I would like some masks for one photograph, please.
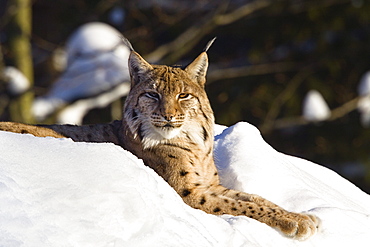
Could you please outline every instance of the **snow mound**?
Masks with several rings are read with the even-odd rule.
[[[0,132],[0,246],[203,246],[363,246],[370,242],[370,196],[337,174],[321,166],[302,159],[285,155],[276,151],[263,140],[256,128],[246,123],[239,123],[234,126],[226,129],[215,138],[215,157],[222,181],[225,186],[258,194],[292,211],[299,212],[309,212],[318,216],[321,220],[321,226],[317,234],[305,242],[290,239],[285,237],[266,225],[243,216],[234,217],[229,215],[217,216],[211,215],[187,206],[171,187],[151,169],[146,166],[132,154],[113,144],[75,143],[68,139],[38,138],[28,135]],[[222,131],[223,127],[217,126],[217,132]]]
[[[360,83],[358,87],[358,92],[360,96],[360,98],[358,102],[358,110],[360,113],[360,118],[361,124],[365,127],[370,127],[370,70],[363,75],[363,76],[360,81]]]
[[[76,30],[68,40],[66,45],[67,67],[63,74],[54,82],[49,92],[45,95],[36,99],[32,107],[32,111],[37,120],[42,120],[60,108],[77,100],[89,98],[93,98],[110,91],[115,91],[117,97],[105,96],[111,99],[109,103],[128,94],[128,90],[123,91],[119,86],[123,84],[129,89],[130,79],[127,60],[131,52],[122,41],[122,35],[119,31],[107,24],[98,22],[92,22],[83,25]],[[72,123],[82,121],[80,116],[95,107],[100,107],[99,103],[92,105],[90,101],[84,103],[92,106],[82,108],[77,106],[74,110],[78,116],[73,116],[67,123]],[[80,113],[75,109],[81,109]]]
[[[360,80],[360,82],[358,88],[358,92],[360,96],[370,95],[370,71],[369,71],[365,73]]]
[[[8,84],[8,90],[11,94],[15,95],[19,95],[23,93],[29,89],[30,87],[30,83],[26,76],[18,69],[12,66],[8,66],[4,68],[3,73],[4,79],[7,80]]]
[[[314,90],[310,90],[307,94],[304,100],[303,105],[303,116],[306,120],[314,122],[318,122],[323,121],[329,118],[331,114],[330,110],[325,100],[322,95],[318,91]]]

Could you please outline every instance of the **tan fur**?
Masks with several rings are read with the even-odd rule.
[[[0,130],[5,131],[24,134],[31,134],[35,136],[42,137],[48,137],[62,138],[66,138],[66,136],[64,136],[50,129],[38,126],[34,126],[20,123],[8,122],[0,122]]]
[[[152,65],[148,63],[136,52],[132,51],[129,60],[129,65],[131,77],[131,89],[124,107],[124,116],[122,120],[107,124],[84,126],[56,125],[38,127],[13,123],[0,123],[0,130],[10,131],[18,133],[26,132],[39,136],[69,137],[76,141],[105,142],[112,142],[119,145],[135,154],[139,158],[143,159],[146,165],[152,168],[172,186],[188,205],[212,214],[219,215],[223,214],[242,215],[255,219],[279,230],[286,235],[294,238],[303,240],[314,234],[318,225],[318,220],[315,216],[288,212],[282,208],[258,196],[228,189],[220,185],[218,174],[213,158],[213,134],[214,116],[204,88],[206,71],[208,66],[208,60],[206,52],[201,53],[191,64],[184,69],[160,65]]]

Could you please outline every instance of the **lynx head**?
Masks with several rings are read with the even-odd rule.
[[[165,142],[169,142],[177,138],[186,139],[194,143],[200,143],[204,144],[205,140],[213,134],[213,113],[208,100],[204,87],[207,78],[205,78],[208,66],[208,58],[206,52],[211,43],[205,49],[194,61],[184,68],[161,65],[152,65],[145,61],[139,54],[132,50],[129,60],[129,67],[131,79],[131,90],[126,100],[124,112],[124,119],[134,137],[141,140],[144,149],[152,147]]]

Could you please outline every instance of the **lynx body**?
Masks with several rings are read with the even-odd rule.
[[[69,137],[78,142],[111,142],[121,146],[143,160],[145,164],[153,169],[171,185],[188,205],[211,214],[219,215],[223,214],[242,215],[255,219],[279,230],[285,235],[296,239],[304,240],[316,233],[319,220],[312,215],[289,212],[275,204],[259,196],[226,188],[220,185],[218,173],[213,160],[213,136],[214,116],[204,88],[206,80],[206,73],[208,66],[208,58],[206,53],[211,43],[211,41],[202,53],[184,69],[177,67],[150,64],[131,48],[131,54],[128,62],[131,78],[131,90],[125,103],[123,119],[109,124],[102,124],[83,126],[62,125],[36,126],[6,122],[0,124],[0,130],[10,131],[20,133],[28,133],[38,136]]]

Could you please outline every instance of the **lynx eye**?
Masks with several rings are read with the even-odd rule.
[[[178,98],[181,99],[186,99],[190,97],[190,94],[186,93],[182,93],[178,95]]]
[[[145,96],[152,99],[159,100],[160,98],[159,94],[154,92],[147,92],[146,91]]]

